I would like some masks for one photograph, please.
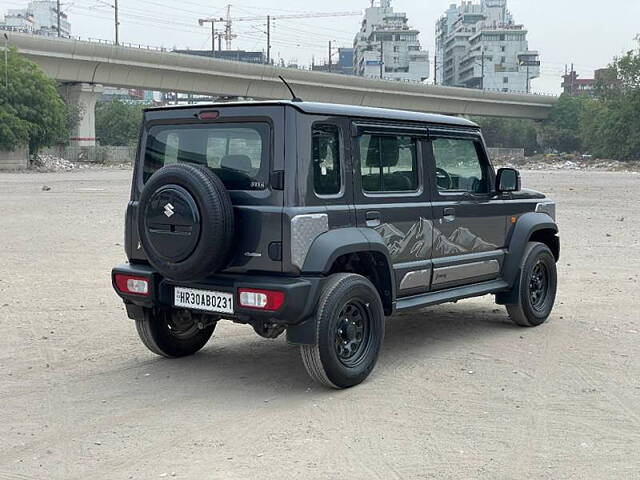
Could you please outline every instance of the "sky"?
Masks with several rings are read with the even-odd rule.
[[[290,15],[307,12],[360,12],[370,4],[369,0],[325,0],[315,3],[268,0],[119,0],[121,42],[172,48],[208,49],[211,44],[210,25],[198,27],[198,18],[226,16],[226,3],[232,1],[231,17],[262,17],[268,14],[275,17],[272,32],[272,54],[275,59],[296,60],[303,65],[309,65],[314,58],[317,63],[324,63],[328,55],[328,41],[334,41],[336,46],[349,47],[360,25],[361,15],[320,18],[278,19],[278,15]],[[532,90],[537,93],[558,94],[565,65],[573,63],[581,78],[592,78],[594,70],[610,63],[614,56],[622,54],[638,45],[634,38],[640,31],[640,0],[509,0],[508,5],[517,23],[524,24],[528,31],[529,48],[541,52],[541,78],[532,81]],[[114,40],[113,0],[62,0],[63,10],[68,12],[73,35],[88,38]],[[407,12],[410,26],[420,30],[421,45],[433,56],[435,49],[435,22],[455,0],[391,0],[395,11]],[[266,21],[238,21],[232,26],[237,37],[232,44],[233,49],[264,50],[266,45]],[[24,8],[28,0],[0,0],[0,14],[8,8]]]

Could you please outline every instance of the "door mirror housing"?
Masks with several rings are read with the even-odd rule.
[[[521,181],[520,174],[517,169],[509,168],[502,168],[498,170],[496,180],[496,190],[501,193],[504,192],[516,192],[521,190]]]

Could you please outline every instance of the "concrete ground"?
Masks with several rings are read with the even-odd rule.
[[[548,192],[557,201],[563,244],[558,302],[550,322],[535,330],[515,327],[489,297],[464,301],[389,320],[386,341],[376,370],[365,384],[347,391],[331,391],[317,386],[307,377],[296,348],[288,346],[283,338],[271,341],[256,337],[251,328],[221,322],[211,343],[195,357],[170,361],[156,357],[142,346],[109,282],[110,267],[123,260],[123,214],[129,191],[130,171],[92,170],[79,172],[44,174],[0,174],[0,479],[247,479],[254,478],[447,479],[640,479],[640,175],[581,171],[524,172],[524,185]]]

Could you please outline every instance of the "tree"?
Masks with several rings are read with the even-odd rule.
[[[596,156],[621,160],[640,160],[640,92],[640,52],[629,51],[624,56],[616,58],[608,70],[609,74],[598,84],[598,98],[587,103],[580,120],[582,142],[586,149],[591,153]]]
[[[11,150],[28,142],[31,153],[36,153],[40,148],[64,141],[68,138],[68,111],[56,88],[56,83],[47,77],[44,73],[36,64],[25,59],[12,48],[8,54],[8,85],[0,86],[0,148]],[[0,79],[5,80],[5,63],[0,62]]]
[[[99,103],[96,107],[96,137],[102,145],[128,145],[133,143],[137,140],[142,119],[143,106],[127,104],[119,100]]]
[[[527,155],[535,153],[539,148],[537,140],[537,130],[534,122],[529,120],[483,117],[480,117],[472,119],[481,126],[485,140],[488,146],[492,148],[524,148]]]
[[[544,122],[542,129],[543,145],[550,148],[563,152],[577,152],[582,150],[581,119],[588,100],[586,97],[580,96],[575,97],[564,93],[555,104],[550,115]]]

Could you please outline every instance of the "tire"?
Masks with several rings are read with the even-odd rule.
[[[194,326],[184,325],[176,328],[170,312],[160,312],[154,313],[146,309],[144,318],[136,321],[136,328],[139,336],[145,346],[153,353],[168,358],[178,358],[193,355],[204,347],[213,334],[216,324],[211,324],[200,329],[194,321]]]
[[[301,345],[301,356],[308,374],[316,381],[330,388],[343,389],[357,385],[366,379],[375,366],[384,339],[384,311],[378,292],[370,281],[364,277],[356,274],[341,273],[330,276],[320,295],[316,311],[317,333],[315,345]]]
[[[541,325],[549,318],[555,302],[557,287],[557,278],[556,261],[550,249],[544,244],[536,242],[529,242],[523,255],[518,286],[518,302],[506,305],[508,313],[513,322],[524,327],[533,327]]]
[[[234,235],[234,217],[231,199],[221,180],[208,167],[183,163],[166,166],[155,172],[143,188],[140,198],[138,214],[138,229],[141,245],[151,265],[166,278],[177,281],[198,281],[226,267],[229,263]]]

